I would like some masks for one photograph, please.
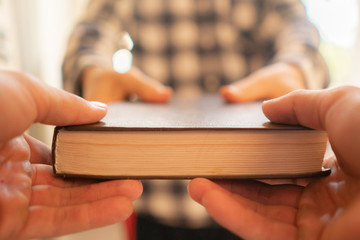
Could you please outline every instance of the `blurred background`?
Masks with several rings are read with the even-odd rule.
[[[0,0],[0,66],[13,69],[32,74],[48,84],[58,88],[62,88],[61,77],[61,66],[67,41],[71,30],[83,11],[87,4],[88,0]],[[328,65],[331,76],[331,87],[347,84],[360,86],[360,27],[359,22],[360,0],[303,0],[309,18],[319,30],[321,38],[320,50]],[[62,240],[99,239],[103,236],[107,239],[122,239],[122,229],[117,225],[83,233],[57,238]],[[47,144],[51,143],[53,127],[34,125],[28,132]]]

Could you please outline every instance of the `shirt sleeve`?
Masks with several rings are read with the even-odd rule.
[[[319,47],[320,39],[319,34],[316,28],[307,18],[304,5],[298,0],[274,0],[266,2],[268,9],[263,23],[277,23],[280,30],[274,37],[274,42],[275,54],[271,62],[286,62],[297,66],[302,72],[308,89],[320,89],[328,86],[329,82],[329,74],[327,66],[319,51]],[[273,20],[278,19],[279,21]]]
[[[116,1],[108,0],[91,0],[83,16],[74,29],[70,37],[63,64],[62,68],[64,85],[65,90],[81,95],[81,76],[84,69],[90,66],[95,66],[112,67],[112,56],[115,51],[118,50],[121,44],[118,37],[122,31],[122,27],[120,19],[116,10]]]

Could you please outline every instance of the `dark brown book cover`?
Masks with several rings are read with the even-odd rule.
[[[120,128],[124,130],[130,129],[147,130],[145,129],[173,130],[196,129],[219,129],[223,130],[240,129],[285,129],[283,130],[296,129],[302,130],[306,128],[299,126],[283,125],[270,123],[263,113],[261,106],[261,102],[230,104],[225,102],[220,96],[212,95],[206,95],[201,97],[189,99],[177,98],[172,99],[168,104],[164,104],[137,102],[121,102],[110,104],[107,115],[98,123],[86,125],[70,126],[66,127],[67,130],[114,130]]]
[[[271,131],[285,131],[290,132],[317,131],[298,126],[283,125],[270,123],[268,119],[263,114],[260,102],[232,104],[226,103],[220,96],[210,95],[206,95],[201,97],[192,99],[187,99],[175,98],[167,104],[157,104],[138,102],[123,102],[111,104],[105,118],[99,122],[94,124],[60,127],[56,128],[54,133],[53,150],[54,167],[55,173],[62,175],[78,175],[75,173],[67,173],[59,172],[56,166],[57,134],[60,131],[73,131],[75,132],[84,131],[139,132],[143,133],[147,131],[151,134],[161,131],[173,132],[180,131],[189,131],[201,133],[205,131],[242,131],[246,130],[247,132],[266,131],[272,135]],[[152,175],[146,176],[133,174],[127,175],[93,176],[89,174],[90,177],[119,178],[190,178],[199,176],[215,178],[224,178],[271,177],[310,176],[323,173],[321,167],[317,171],[294,174],[271,174],[273,173],[255,175],[251,174],[228,175],[208,174],[201,175],[185,174],[173,176],[170,172],[166,175]],[[321,151],[325,150],[326,143],[319,145],[324,145]],[[263,151],[259,149],[256,151]]]

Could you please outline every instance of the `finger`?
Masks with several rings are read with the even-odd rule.
[[[168,102],[172,95],[172,89],[163,85],[159,82],[149,77],[144,74],[139,70],[133,67],[128,73],[120,78],[119,79],[126,88],[126,91],[130,94],[134,93],[138,95],[142,100],[147,102],[162,103]]]
[[[295,239],[297,228],[293,225],[280,222],[267,218],[240,204],[230,196],[221,191],[214,189],[205,193],[202,199],[202,204],[207,210],[210,216],[221,225],[244,239]],[[255,223],[257,227],[253,227]]]
[[[356,87],[341,87],[337,88],[324,90],[297,90],[282,97],[264,102],[263,107],[264,114],[273,122],[291,124],[300,124],[304,126],[316,129],[320,129],[327,130],[329,123],[332,123],[339,118],[332,118],[339,115],[343,115],[349,111],[360,105],[360,89]]]
[[[24,134],[24,137],[28,144],[30,148],[30,162],[33,163],[46,164],[50,165],[51,163],[51,151],[49,147],[45,144],[38,140],[26,134]]]
[[[242,80],[230,85],[225,86],[220,89],[220,93],[226,101],[231,103],[246,102],[258,100],[263,99],[267,99],[268,97],[266,88],[263,86],[262,81],[247,78],[243,80]]]
[[[111,69],[106,69],[102,67],[97,67],[91,66],[93,67],[87,67],[83,72],[81,81],[82,87],[82,92],[85,99],[94,101],[98,101],[108,103],[119,101],[123,101],[126,97],[125,93],[123,88],[119,87],[116,79],[117,75],[115,71]]]
[[[243,206],[249,209],[251,209],[255,212],[268,218],[278,221],[291,224],[295,224],[296,218],[297,210],[295,206],[290,206],[282,205],[277,202],[272,205],[266,205],[257,199],[253,200],[247,198],[246,196],[237,194],[237,193],[230,190],[228,191],[216,184],[208,180],[204,179],[194,179],[189,185],[189,194],[193,197],[195,201],[201,203],[203,196],[208,192],[215,189],[224,192],[224,194],[227,194]],[[268,202],[266,199],[262,202]]]
[[[53,167],[48,165],[40,164],[32,164],[32,184],[33,186],[40,185],[50,185],[52,186],[65,188],[68,187],[73,187],[85,185],[98,182],[97,180],[87,179],[65,178],[60,177],[54,175]]]
[[[119,74],[112,69],[108,69],[100,67],[90,67],[85,70],[82,81],[84,89],[84,95],[86,99],[96,100],[100,100],[107,103],[112,102],[125,100],[128,97],[132,97],[136,95],[144,101],[149,102],[165,103],[169,100],[172,94],[172,90],[168,87],[163,86],[161,83],[147,76],[135,67],[131,68],[127,73]]]
[[[302,74],[298,67],[285,63],[281,63],[279,62],[260,69],[261,70],[256,71],[247,77],[239,81],[220,89],[220,94],[229,102],[245,102],[279,97],[294,90],[304,88],[305,86],[304,79]]]
[[[59,89],[44,86],[43,89],[37,88],[33,90],[35,96],[44,96],[42,97],[35,97],[35,100],[37,108],[37,117],[36,121],[42,123],[56,125],[60,125],[81,124],[90,123],[98,121],[105,116],[108,107],[104,104],[99,102],[91,102],[87,101],[82,98]]]
[[[300,186],[287,184],[275,185],[271,185],[261,182],[249,180],[245,180],[243,181],[214,181],[223,187],[230,191],[241,195],[252,200],[263,204],[270,205],[284,205],[293,207],[297,207],[302,193],[305,187]]]
[[[52,206],[63,206],[76,205],[88,202],[91,202],[107,198],[121,196],[125,197],[133,201],[137,199],[141,195],[142,191],[142,186],[140,181],[130,180],[114,180],[112,181],[106,181],[94,184],[81,185],[79,186],[69,188],[53,187],[55,186],[45,185],[35,186],[32,188],[31,205]]]
[[[32,238],[44,238],[58,236],[83,231],[116,223],[125,220],[131,215],[133,208],[131,201],[124,197],[112,197],[97,201],[84,204],[57,208],[55,207],[34,206],[30,208],[29,216],[21,234],[21,238],[27,239]]]
[[[330,103],[325,104],[321,101],[323,101],[326,94],[323,90],[311,90],[313,91],[305,90],[298,90],[281,97],[264,102],[262,106],[264,114],[272,121],[278,123],[293,124],[295,125],[300,124],[311,128],[320,129],[325,129],[325,118],[324,114],[328,110],[324,107],[329,108],[332,104]],[[333,102],[335,99],[332,99]]]
[[[334,217],[332,221],[328,223],[328,224],[322,235],[322,239],[358,239],[360,235],[360,229],[358,223],[358,217],[360,213],[360,200],[358,196],[349,207],[344,209],[341,208],[337,210]]]
[[[277,123],[298,124],[311,128],[327,130],[330,143],[339,163],[346,173],[351,174],[356,176],[360,176],[360,161],[357,160],[360,153],[360,128],[357,127],[360,120],[360,112],[354,109],[360,109],[360,89],[356,87],[341,87],[328,90],[316,91],[307,91],[303,90],[294,92],[280,98],[264,102],[263,107],[264,114],[272,121]]]
[[[228,181],[215,181],[215,183],[205,179],[193,179],[189,185],[189,190],[192,190],[192,194],[194,194],[194,200],[199,201],[204,192],[210,190],[208,189],[216,188],[217,184],[231,192],[235,194],[241,195],[244,197],[262,204],[271,205],[284,205],[292,207],[297,207],[304,187],[293,185],[270,185],[260,182],[250,180]]]
[[[35,122],[58,125],[78,124],[95,122],[101,119],[106,114],[106,107],[104,104],[88,102],[81,98],[61,90],[43,84],[38,80],[33,77],[19,73],[7,71],[0,72],[0,87],[2,90],[0,97],[0,109],[2,116],[0,119],[0,128],[2,133],[0,136],[0,142],[1,142],[21,134]]]

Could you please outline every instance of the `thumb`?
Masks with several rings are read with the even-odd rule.
[[[265,115],[273,122],[289,124],[299,124],[310,128],[326,130],[333,150],[336,155],[340,165],[344,171],[350,174],[355,175],[360,177],[360,161],[358,161],[360,154],[360,129],[359,125],[360,119],[360,88],[354,87],[341,87],[336,89],[315,91],[303,90],[298,90],[279,98],[268,101],[263,103],[263,110]]]
[[[84,124],[99,121],[106,113],[107,108],[105,104],[94,102],[89,102],[79,97],[64,91],[45,85],[35,78],[21,73],[6,71],[0,72],[0,87],[1,91],[0,98],[0,111],[2,115],[0,122],[0,143],[21,134],[35,122],[57,125]]]
[[[163,103],[168,102],[172,95],[172,89],[161,84],[160,82],[153,79],[146,75],[136,68],[132,68],[128,73],[127,77],[122,78],[126,80],[126,90],[129,95],[134,93],[138,95],[143,101],[148,102]]]
[[[268,98],[266,94],[266,89],[263,85],[263,79],[246,78],[244,79],[229,85],[225,86],[224,86],[220,89],[220,93],[226,101],[231,103],[244,102],[248,102],[266,98]]]
[[[256,71],[247,77],[237,82],[227,86],[225,86],[219,91],[228,102],[245,102],[278,97],[297,89],[305,88],[303,76],[299,69],[296,67],[286,63],[278,62],[262,68]]]

